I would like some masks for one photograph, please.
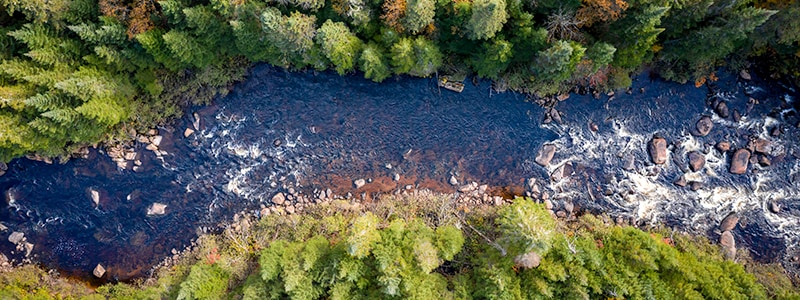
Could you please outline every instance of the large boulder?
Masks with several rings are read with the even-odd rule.
[[[728,107],[725,101],[721,101],[716,105],[715,110],[715,112],[722,118],[728,118],[730,114],[729,108]]]
[[[731,159],[730,170],[729,168],[730,173],[735,174],[743,174],[746,172],[749,162],[751,154],[747,149],[737,149],[734,153]]]
[[[705,136],[709,134],[713,127],[713,123],[710,117],[706,116],[704,116],[700,118],[700,120],[696,123],[696,127],[698,136]]]
[[[704,167],[705,163],[705,159],[704,155],[696,151],[693,151],[688,154],[689,164],[691,170],[696,172],[700,170]]]
[[[272,200],[273,204],[278,205],[282,205],[284,204],[286,199],[284,194],[280,192],[273,196],[271,200]]]
[[[21,242],[24,238],[24,233],[20,232],[13,232],[9,235],[8,240],[8,241],[14,244],[17,244]]]
[[[656,164],[662,164],[666,163],[667,159],[667,142],[664,138],[658,137],[654,137],[648,145],[648,150],[650,154],[652,162]]]
[[[731,260],[735,258],[736,250],[736,245],[734,237],[730,231],[724,231],[720,238],[720,244],[723,248],[723,252],[726,258]]]
[[[555,145],[549,144],[544,144],[540,149],[535,158],[535,162],[540,165],[543,166],[548,166],[550,162],[554,156],[556,149]]]
[[[97,264],[93,271],[93,275],[98,278],[102,278],[106,272],[106,270],[101,264]]]
[[[726,216],[720,223],[719,227],[720,231],[729,231],[734,229],[738,223],[739,219],[738,213],[732,212]]]

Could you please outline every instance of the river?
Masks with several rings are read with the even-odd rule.
[[[0,223],[8,228],[0,242],[0,252],[20,262],[26,254],[5,239],[13,231],[21,232],[34,247],[29,259],[74,276],[88,278],[96,264],[101,263],[108,269],[107,281],[125,280],[142,276],[155,264],[188,245],[199,234],[231,219],[236,212],[247,211],[257,214],[277,192],[296,190],[306,194],[331,187],[333,194],[368,200],[377,194],[393,192],[408,185],[445,192],[457,191],[449,182],[453,176],[460,184],[474,181],[491,185],[493,193],[507,197],[526,192],[529,177],[561,208],[567,201],[585,211],[623,217],[643,225],[663,224],[681,231],[718,238],[717,224],[731,211],[743,217],[733,234],[758,260],[788,262],[800,252],[800,138],[797,92],[777,83],[758,80],[747,81],[725,74],[709,88],[665,82],[643,74],[635,78],[630,94],[620,90],[613,96],[574,95],[555,105],[562,122],[542,123],[546,110],[516,93],[493,93],[488,82],[469,84],[461,94],[439,89],[433,79],[399,77],[377,84],[357,77],[315,72],[289,72],[260,64],[227,96],[206,107],[195,107],[169,127],[159,128],[164,155],[157,156],[140,142],[135,145],[141,167],[122,169],[100,150],[91,150],[88,158],[50,164],[22,158],[10,162],[8,173],[0,178],[0,190],[6,199],[0,212]],[[713,146],[720,141],[729,141],[733,149],[742,148],[756,136],[770,143],[764,157],[771,160],[769,166],[751,163],[746,174],[735,175],[728,172],[732,151],[720,152]],[[668,159],[665,165],[652,165],[646,145],[655,134],[668,140]],[[708,103],[721,100],[744,115],[738,122],[715,114]],[[542,167],[533,160],[545,142],[558,148],[550,165]],[[706,166],[696,173],[686,168],[687,152],[698,151],[705,155]],[[702,115],[710,116],[714,125],[710,134],[701,138],[691,133]],[[698,191],[672,184],[683,173],[686,179],[703,183]],[[167,204],[166,214],[147,216],[147,208],[156,203]],[[355,179],[366,179],[367,184],[358,190],[352,185]],[[195,134],[184,138],[184,129],[199,125]],[[555,170],[565,174],[561,179],[551,177]],[[99,205],[92,201],[93,190],[99,197]],[[783,130],[776,136],[771,135],[777,126]],[[747,105],[751,96],[759,103]],[[634,164],[624,166],[632,156]]]

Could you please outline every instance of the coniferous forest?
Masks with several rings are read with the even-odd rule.
[[[0,0],[0,162],[32,152],[48,156],[64,155],[84,145],[124,138],[130,129],[150,128],[180,114],[185,105],[207,103],[216,95],[225,94],[230,83],[241,80],[247,67],[257,61],[292,69],[334,70],[341,74],[357,73],[378,83],[393,75],[430,76],[441,73],[459,79],[473,75],[492,80],[497,90],[509,89],[543,96],[563,92],[577,85],[600,91],[629,86],[631,73],[648,68],[666,79],[701,84],[715,78],[714,73],[721,65],[735,71],[754,64],[766,74],[796,80],[800,67],[800,8],[798,1],[702,0],[677,1],[645,0],[524,1],[516,0],[329,0],[264,1],[260,0]]]

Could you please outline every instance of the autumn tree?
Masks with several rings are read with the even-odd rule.
[[[578,22],[578,26],[585,27],[590,27],[596,23],[605,23],[612,22],[620,18],[628,7],[628,3],[623,0],[583,0],[582,5],[577,11],[575,16]]]

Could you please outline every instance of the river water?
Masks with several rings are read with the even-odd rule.
[[[121,169],[104,154],[93,149],[87,158],[51,165],[22,158],[10,162],[8,173],[0,178],[0,190],[6,199],[0,212],[0,223],[7,227],[0,242],[0,252],[20,261],[25,254],[5,239],[13,231],[23,232],[33,246],[32,260],[75,276],[88,278],[95,265],[101,262],[108,271],[107,280],[124,280],[141,276],[175,249],[181,250],[202,231],[229,220],[239,211],[258,212],[277,193],[292,189],[311,195],[315,189],[331,188],[335,194],[368,199],[378,193],[392,192],[410,185],[449,193],[457,190],[448,182],[453,176],[461,183],[474,181],[491,185],[496,193],[507,197],[523,193],[529,177],[560,207],[567,201],[584,210],[626,217],[642,224],[661,224],[716,240],[719,221],[732,211],[743,217],[734,233],[738,245],[747,247],[758,260],[788,262],[797,254],[800,235],[800,133],[798,129],[797,92],[773,82],[743,81],[732,75],[722,76],[712,89],[653,80],[644,74],[635,79],[631,93],[619,92],[614,96],[575,95],[555,105],[563,122],[542,123],[546,110],[516,93],[493,93],[488,82],[469,84],[461,94],[438,89],[433,79],[396,78],[377,84],[352,76],[339,76],[333,73],[289,72],[261,65],[253,68],[247,80],[211,106],[195,108],[169,128],[159,128],[164,138],[160,148],[169,154],[158,157],[143,144],[135,144],[142,165],[139,170]],[[746,175],[728,173],[731,152],[721,153],[712,146],[722,140],[730,142],[733,149],[745,147],[750,137],[768,140],[770,167],[751,164]],[[646,145],[654,135],[664,136],[669,144],[669,160],[659,167],[650,163]],[[739,122],[715,115],[707,102],[722,100],[745,115]],[[706,153],[706,168],[696,173],[686,169],[686,153],[695,150]],[[533,161],[543,143],[555,144],[558,150],[548,168]],[[699,137],[690,134],[701,115],[712,116],[714,127],[709,136]],[[687,179],[704,183],[697,192],[671,183],[683,173]],[[164,216],[147,216],[147,207],[156,202],[168,205]],[[184,139],[183,131],[194,123],[195,112],[200,126],[196,134]],[[563,179],[555,181],[550,174],[566,164],[571,165]],[[370,183],[356,191],[352,180],[364,178]],[[632,170],[622,168],[629,157],[635,158]],[[92,202],[91,191],[99,192],[99,206]],[[777,125],[784,130],[777,136],[770,135]],[[770,211],[772,202],[781,207],[777,213]],[[748,106],[749,97],[760,101]]]

